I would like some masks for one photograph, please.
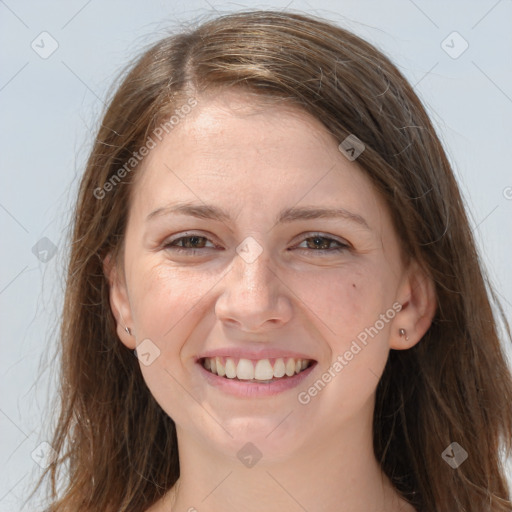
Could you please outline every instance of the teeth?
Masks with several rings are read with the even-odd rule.
[[[286,375],[290,377],[294,375],[295,371],[295,361],[292,359],[288,359],[285,369]]]
[[[225,367],[226,377],[230,378],[231,379],[235,378],[237,375],[237,369],[234,362],[232,358],[227,358]]]
[[[217,374],[222,377],[226,376],[224,375],[226,374],[224,365],[222,363],[221,359],[218,357],[216,357]]]
[[[285,376],[291,377],[299,373],[304,370],[309,366],[310,360],[287,358],[285,363],[285,358],[279,358],[275,359],[273,368],[269,359],[262,359],[257,361],[241,358],[237,364],[235,358],[225,357],[217,357],[213,358],[205,358],[203,362],[203,366],[212,373],[227,378],[251,381],[255,380],[268,383],[275,379],[281,378]]]
[[[238,379],[243,380],[250,380],[254,379],[254,366],[251,360],[245,359],[240,359],[236,369],[236,375]]]
[[[286,372],[284,361],[282,358],[278,358],[275,362],[274,367],[274,377],[279,378],[284,376]]]
[[[257,360],[254,373],[254,378],[258,380],[271,380],[274,376],[273,369],[268,359]]]

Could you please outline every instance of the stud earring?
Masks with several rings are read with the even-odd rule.
[[[402,328],[400,328],[399,331],[399,335],[400,337],[404,337],[405,335],[405,340],[408,341],[409,339],[406,333],[406,330]]]
[[[129,327],[125,326],[124,328],[125,332],[129,333],[127,334],[130,335],[131,335],[131,331]],[[124,323],[124,319],[120,311],[119,314],[121,318],[122,323]]]

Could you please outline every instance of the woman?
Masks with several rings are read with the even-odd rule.
[[[488,293],[495,298],[480,265],[459,190],[440,142],[418,98],[393,64],[373,47],[353,34],[314,17],[261,10],[224,16],[158,42],[138,59],[118,88],[104,116],[82,181],[76,209],[62,327],[62,409],[52,445],[60,457],[47,471],[52,484],[52,511],[339,511],[512,511],[501,455],[510,455],[512,432],[512,380],[499,339]],[[67,464],[67,485],[58,493],[57,480]]]

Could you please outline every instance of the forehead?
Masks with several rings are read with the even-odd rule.
[[[291,150],[295,153],[299,151],[314,158],[318,158],[318,152],[327,150],[336,141],[328,133],[325,127],[315,118],[296,106],[275,99],[238,91],[222,91],[208,94],[199,98],[197,106],[178,123],[166,137],[160,149],[165,152],[164,145],[174,149],[182,148],[184,142],[189,150],[193,146],[194,152],[186,154],[189,158],[210,156],[229,160],[253,154],[258,155],[258,159],[270,158]],[[147,162],[150,166],[151,155]],[[317,154],[313,154],[314,147]]]
[[[198,105],[178,123],[148,155],[139,170],[134,192],[134,207],[143,211],[149,211],[175,199],[200,201],[207,203],[221,203],[237,211],[288,206],[301,202],[344,207],[368,212],[372,207],[374,216],[379,217],[383,204],[368,178],[355,162],[351,162],[338,151],[338,142],[317,119],[296,107],[267,101],[261,102],[252,95],[238,92],[223,92],[198,98]]]

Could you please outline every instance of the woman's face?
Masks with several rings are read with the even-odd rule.
[[[399,244],[385,205],[355,161],[351,161],[338,150],[338,143],[318,121],[299,111],[281,106],[258,107],[254,98],[235,91],[198,98],[198,104],[147,156],[134,187],[125,239],[124,272],[112,293],[112,305],[132,331],[132,338],[119,329],[123,343],[137,350],[143,376],[153,396],[177,424],[178,431],[192,437],[204,447],[234,457],[246,442],[252,442],[267,459],[284,457],[304,447],[329,442],[347,426],[368,425],[373,413],[375,391],[391,348],[409,348],[397,332],[407,318],[406,306],[399,314],[400,304],[406,302],[411,287],[399,256]]]

